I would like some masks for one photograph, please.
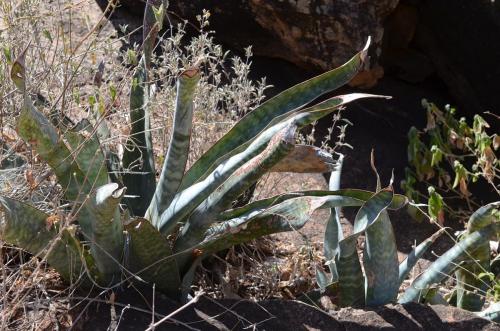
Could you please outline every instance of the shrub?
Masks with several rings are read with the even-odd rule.
[[[480,206],[486,192],[492,197],[500,197],[500,184],[498,180],[500,171],[500,161],[496,155],[500,144],[500,136],[496,133],[488,133],[490,126],[486,120],[478,114],[474,116],[472,126],[468,124],[465,117],[456,118],[456,110],[448,105],[442,110],[432,103],[423,100],[422,104],[427,113],[427,126],[421,132],[413,126],[409,132],[408,159],[410,167],[406,168],[406,177],[402,184],[403,189],[408,197],[417,203],[427,200],[429,207],[428,212],[432,218],[442,223],[446,215],[463,220],[467,220],[476,208]],[[475,191],[482,191],[483,197],[475,196],[471,193],[471,188],[477,187]],[[422,192],[425,184],[428,188],[428,194]],[[493,121],[498,119],[493,116]]]

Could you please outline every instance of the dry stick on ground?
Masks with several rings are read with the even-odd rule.
[[[155,330],[156,327],[170,319],[174,316],[179,313],[186,308],[193,304],[197,302],[202,295],[204,295],[204,291],[201,291],[196,293],[194,297],[187,303],[155,323],[151,324],[146,330],[147,331],[151,331]]]
[[[149,314],[152,312],[148,310],[138,307],[133,306],[129,304],[125,304],[117,302],[113,304],[120,307],[122,307],[125,309],[131,309],[142,313]],[[72,296],[71,299],[83,301],[89,301],[99,303],[109,304],[108,300],[93,298],[86,297]],[[181,325],[185,327],[190,330],[196,331],[200,331],[200,330],[192,327],[186,323],[175,319],[172,317],[168,318],[172,323]],[[157,318],[161,318],[166,317],[163,315],[158,313],[154,313],[154,314]],[[76,323],[74,322],[72,327],[68,330],[72,330]]]

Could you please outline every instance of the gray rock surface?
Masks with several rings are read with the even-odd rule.
[[[500,330],[499,325],[480,318],[470,312],[452,307],[440,306],[427,306],[419,304],[392,305],[366,310],[347,308],[329,314],[313,307],[297,301],[272,300],[256,302],[245,300],[215,300],[203,298],[200,301],[184,309],[174,316],[176,320],[187,324],[193,328],[201,330],[325,330],[333,331],[338,330],[403,330],[407,331],[420,330],[475,330]],[[113,308],[115,313],[110,314],[111,305],[92,305],[86,312],[87,319],[81,322],[78,328],[84,330],[106,330],[111,324],[110,316],[120,316],[118,330],[144,330],[151,322],[151,314],[137,311],[136,307],[148,311],[148,307],[141,298],[118,294],[117,300],[122,306],[116,304]],[[154,311],[165,315],[179,307],[164,299],[157,297]],[[185,326],[169,321],[154,330],[187,330]],[[122,307],[128,304],[132,307],[121,311]],[[113,323],[116,327],[117,320]]]
[[[212,13],[211,26],[217,33],[217,38],[233,47],[243,48],[252,43],[254,54],[285,59],[302,67],[325,70],[342,64],[365,44],[370,35],[375,45],[380,45],[383,34],[383,21],[396,7],[398,0],[243,0],[222,1],[204,0],[202,1],[170,1],[170,10],[191,22],[196,22],[195,16],[201,13],[203,9],[207,9]],[[120,0],[133,13],[141,13],[141,3],[135,0]],[[378,54],[373,47],[374,55]]]

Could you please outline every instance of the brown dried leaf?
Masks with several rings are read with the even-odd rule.
[[[53,214],[53,215],[48,216],[45,221],[46,225],[46,227],[47,231],[48,231],[61,221],[61,217],[58,215]]]
[[[31,169],[27,169],[25,172],[25,178],[31,190],[35,189],[37,185],[34,177],[33,172]]]
[[[466,197],[469,197],[471,194],[468,190],[467,184],[465,178],[461,178],[459,184],[459,189],[462,194]]]
[[[498,150],[500,146],[500,136],[496,134],[495,134],[493,138],[493,146],[494,150]]]

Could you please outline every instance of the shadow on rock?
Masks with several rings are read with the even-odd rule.
[[[183,309],[170,320],[158,326],[155,330],[295,330],[472,330],[500,330],[499,325],[477,317],[475,314],[457,308],[444,306],[429,306],[413,303],[402,305],[390,305],[366,310],[347,308],[327,313],[314,307],[298,301],[271,300],[256,302],[245,300],[219,300],[203,297],[198,302]],[[125,330],[144,330],[153,322],[152,306],[152,297],[129,291],[116,294],[115,304],[93,302],[87,306],[75,329],[84,330],[92,329],[96,331],[112,329]],[[155,322],[179,308],[179,305],[157,294],[154,304]],[[81,314],[76,311],[75,316]]]

